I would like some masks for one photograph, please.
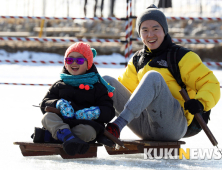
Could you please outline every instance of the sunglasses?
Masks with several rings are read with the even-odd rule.
[[[65,58],[65,62],[69,65],[73,63],[74,61],[79,65],[80,65],[84,64],[85,63],[83,62],[88,60],[85,58]]]

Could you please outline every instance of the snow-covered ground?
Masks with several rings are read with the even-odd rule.
[[[78,159],[65,160],[58,156],[23,157],[18,146],[12,143],[16,141],[31,141],[30,137],[35,127],[41,127],[41,123],[42,114],[38,108],[32,107],[32,105],[38,105],[41,101],[47,91],[48,86],[26,86],[4,85],[0,85],[1,116],[0,127],[0,144],[1,148],[0,161],[0,169],[3,170],[7,169],[12,170],[56,170],[87,169],[87,170],[94,169],[100,170],[115,169],[122,170],[131,169],[135,170],[140,169],[222,169],[222,160],[167,160],[144,160],[143,154],[126,155],[112,156],[108,155],[104,147],[99,147],[98,154],[98,158]],[[29,83],[52,83],[59,79],[59,74],[62,68],[62,65],[48,64],[49,65],[35,64],[24,64],[0,64],[0,82]],[[208,125],[219,143],[219,147],[222,148],[221,121],[221,117],[222,103],[221,99],[212,111],[211,120]],[[194,137],[182,140],[186,142],[186,145],[182,145],[182,148],[214,148],[204,133],[204,131]],[[98,69],[101,75],[109,75],[117,78],[125,68],[114,68],[98,66]],[[11,54],[9,55],[3,51],[0,50],[0,60],[9,59],[27,59],[31,54],[27,52]],[[32,60],[62,60],[63,58],[58,55],[48,55],[44,53],[32,53]],[[117,54],[113,54],[112,56],[97,56],[96,60],[120,62],[125,61],[125,59]],[[138,139],[126,126],[121,133],[121,139]],[[213,70],[216,76],[222,84],[222,70]]]

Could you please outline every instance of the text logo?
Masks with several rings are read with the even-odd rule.
[[[213,160],[218,160],[222,158],[222,156],[220,152],[216,149],[210,148],[203,148],[205,149],[199,148],[188,148],[185,150],[181,148],[148,148],[150,149],[145,148],[144,151],[144,159],[189,159],[194,160],[198,159],[205,160],[205,159],[210,160],[215,159]]]

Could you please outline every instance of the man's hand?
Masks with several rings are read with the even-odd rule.
[[[106,127],[106,130],[118,139],[120,135],[120,131],[118,126],[114,123],[108,123]]]
[[[186,111],[187,109],[191,114],[195,115],[193,114],[199,113],[203,111],[203,107],[202,103],[195,99],[190,99],[192,100],[188,100],[188,101],[184,103],[184,107]]]

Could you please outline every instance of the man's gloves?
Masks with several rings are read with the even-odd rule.
[[[117,138],[119,138],[120,134],[120,131],[118,126],[114,123],[108,123],[106,127],[106,130],[110,133]]]
[[[75,116],[76,119],[83,119],[87,120],[98,119],[98,118],[100,115],[100,111],[99,107],[89,107],[91,108],[87,108],[80,110],[76,111]]]
[[[73,108],[67,100],[61,99],[57,101],[56,106],[57,109],[60,109],[60,111],[62,115],[65,119],[69,118],[73,118],[74,116],[74,110]]]
[[[184,103],[184,107],[186,111],[187,109],[191,114],[195,115],[194,114],[202,112],[204,108],[203,107],[202,103],[195,99],[190,99],[192,100],[188,100],[188,101]]]

